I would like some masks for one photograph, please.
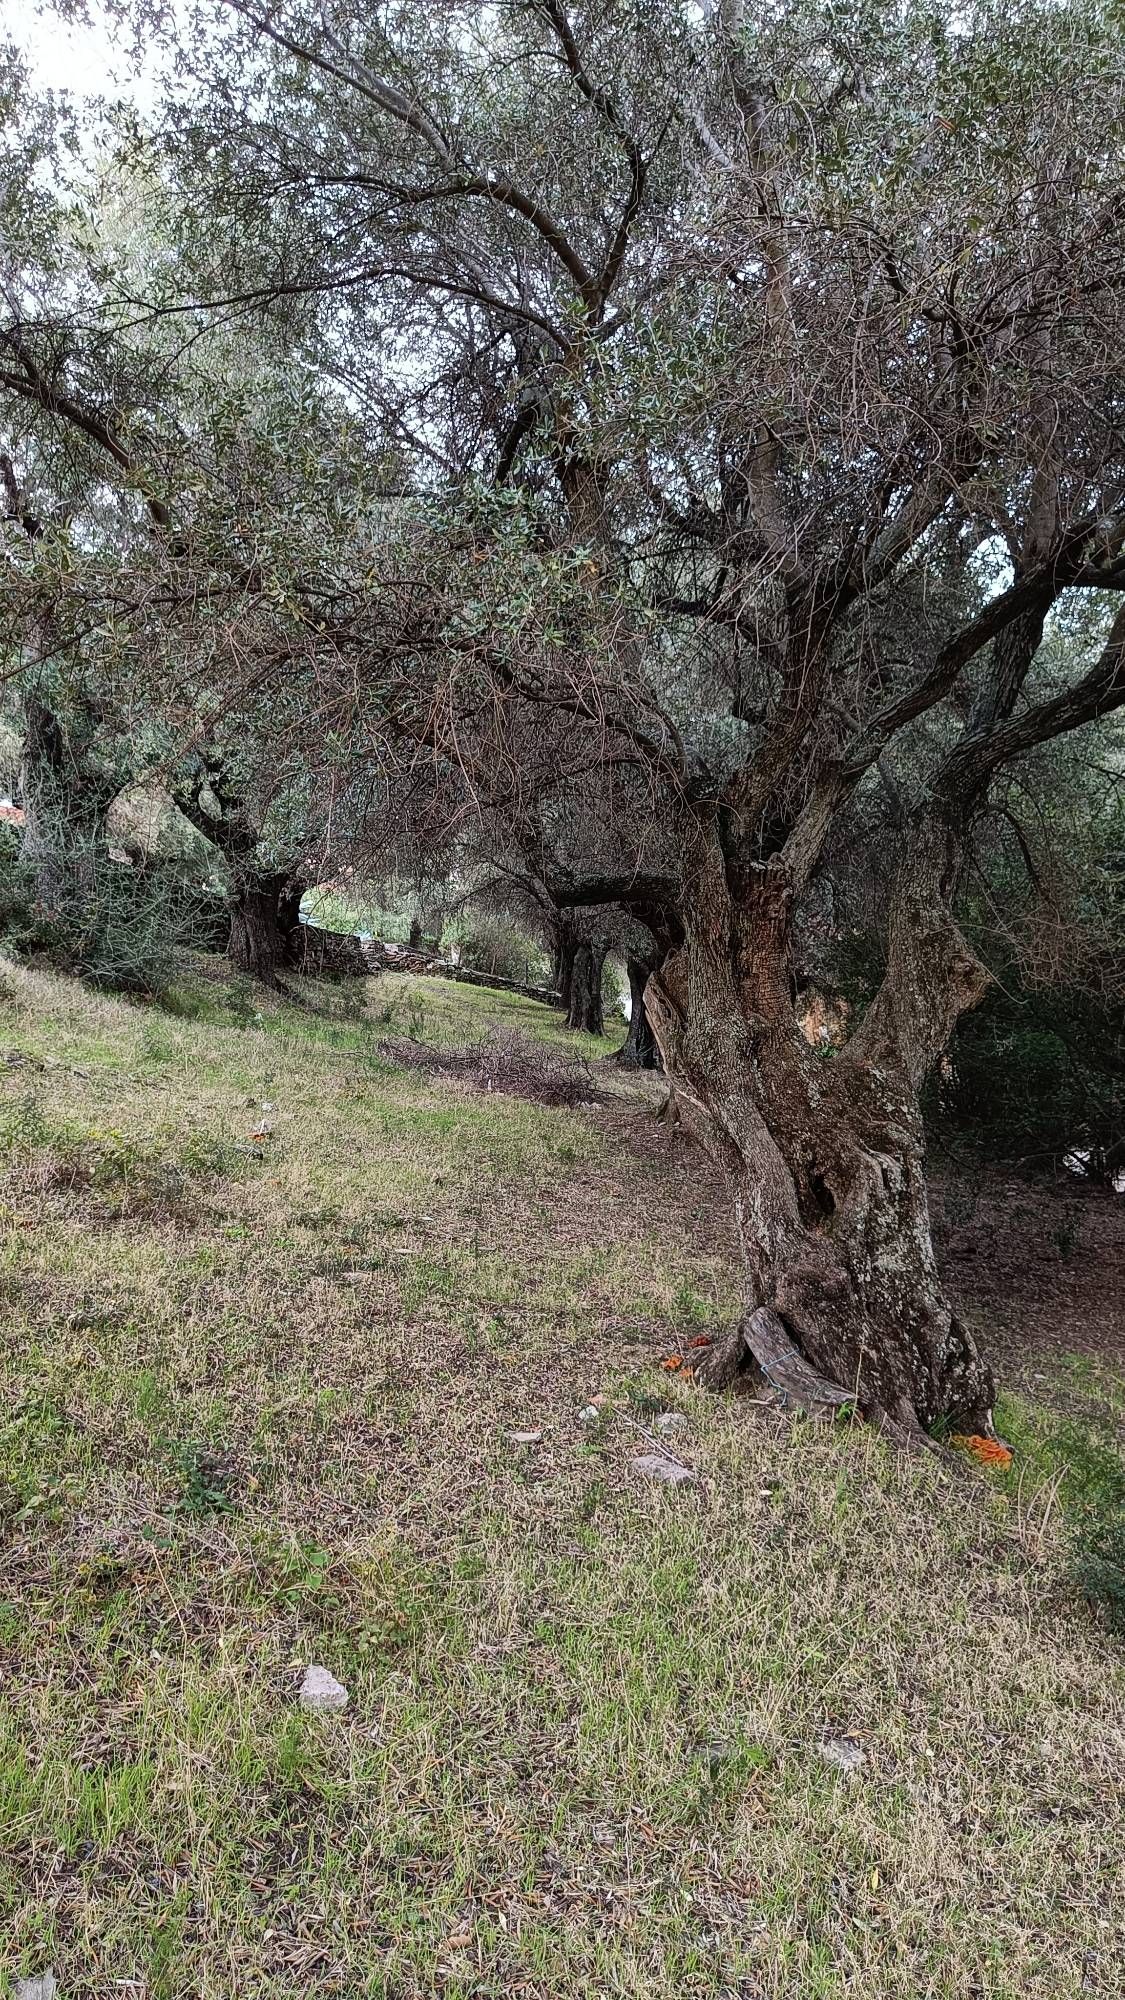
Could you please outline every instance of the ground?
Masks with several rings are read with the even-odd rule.
[[[686,1137],[654,1119],[660,1084],[597,1067],[608,1101],[563,1111],[395,1066],[378,1049],[385,1036],[461,1041],[496,1021],[597,1058],[610,1045],[566,1036],[545,1008],[489,992],[388,976],[313,1013],[195,979],[169,1009],[92,996],[66,981],[3,969],[4,1351],[0,1361],[0,1983],[54,1966],[62,2000],[326,1996],[800,2000],[1051,2000],[1123,1989],[1120,1814],[1125,1792],[1125,1651],[1082,1597],[1069,1556],[1073,1462],[1050,1452],[1080,1430],[1090,1479],[1112,1479],[1123,1387],[1107,1290],[1087,1312],[1076,1292],[1094,1244],[1121,1258],[1121,1209],[953,1168],[940,1177],[937,1205],[952,1278],[1019,1389],[1001,1413],[1018,1449],[1011,1473],[989,1477],[955,1458],[895,1453],[861,1426],[824,1427],[707,1396],[658,1364],[727,1319],[739,1287],[721,1190]],[[697,1479],[673,1489],[635,1471],[662,1407],[687,1419],[666,1439]],[[297,1692],[307,1664],[324,1664],[350,1691],[343,1714],[303,1714]]]

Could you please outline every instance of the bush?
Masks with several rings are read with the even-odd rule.
[[[149,996],[164,993],[175,973],[183,950],[201,941],[214,926],[203,895],[174,863],[139,870],[111,859],[108,849],[94,839],[62,836],[35,870],[22,858],[8,828],[4,840],[0,849],[0,938],[18,957],[46,959],[59,969],[83,977],[95,985]]]
[[[927,1107],[930,1123],[939,1134],[965,1136],[997,1158],[1047,1161],[1086,1156],[1091,1171],[1109,1174],[1125,1145],[1125,1093],[1120,1074],[1120,1030],[1110,1014],[1082,995],[1014,987],[998,990],[960,1022],[946,1061],[931,1083]]]
[[[543,976],[544,956],[541,948],[511,920],[500,916],[480,915],[472,918],[460,935],[461,963],[465,968],[517,983],[535,983]]]
[[[12,825],[0,825],[0,939],[18,956],[30,955],[41,944],[45,913],[37,905],[35,873],[21,860],[19,839]]]

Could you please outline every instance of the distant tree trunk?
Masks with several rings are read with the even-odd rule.
[[[631,957],[627,961],[630,995],[630,1015],[627,1036],[615,1059],[626,1068],[652,1069],[661,1067],[659,1052],[645,1003],[645,988],[652,971],[651,965]]]
[[[270,986],[277,986],[279,968],[291,957],[289,941],[299,922],[300,904],[307,882],[291,870],[265,867],[258,860],[260,825],[239,788],[229,781],[221,753],[213,750],[199,754],[198,761],[173,784],[173,798],[186,817],[218,850],[226,864],[230,885],[227,899],[232,921],[226,955],[235,969]]]
[[[562,918],[556,931],[552,979],[553,984],[559,995],[562,1008],[568,1016],[570,1011],[575,959],[578,946],[578,933],[571,923]]]
[[[237,970],[270,986],[276,986],[278,969],[286,957],[286,944],[291,925],[283,929],[281,917],[282,900],[289,886],[288,878],[279,872],[233,871],[230,897],[231,929],[226,955]]]
[[[602,993],[602,976],[609,941],[580,939],[575,949],[571,971],[567,1028],[601,1036],[604,1032]]]
[[[780,865],[728,866],[713,826],[692,843],[682,912],[684,939],[649,982],[645,996],[667,1069],[730,1175],[750,1293],[746,1317],[699,1372],[718,1386],[746,1366],[775,1383],[787,1349],[791,1378],[822,1385],[821,1404],[852,1398],[863,1413],[900,1437],[920,1437],[936,1420],[970,1432],[989,1430],[994,1384],[969,1330],[944,1296],[932,1248],[918,1091],[960,1013],[981,999],[989,980],[956,926],[949,908],[961,854],[956,829],[924,820],[913,829],[895,889],[886,977],[850,1042],[827,1059],[808,1045],[795,1016],[791,980],[791,885]]]

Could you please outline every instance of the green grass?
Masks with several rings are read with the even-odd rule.
[[[33,1059],[2,1073],[6,1126],[0,1269],[6,1336],[0,1361],[0,1980],[54,1964],[64,2000],[124,1992],[171,2000],[277,1995],[650,2000],[825,1996],[823,2000],[1049,2000],[1120,1989],[1125,1962],[1115,1893],[1125,1657],[1086,1609],[1070,1572],[1068,1509],[1113,1476],[1104,1441],[1064,1452],[1058,1415],[1022,1404],[1015,1473],[1005,1482],[894,1454],[864,1429],[788,1423],[665,1381],[658,1356],[733,1311],[739,1279],[710,1226],[711,1187],[678,1141],[654,1141],[643,1082],[594,1112],[556,1111],[393,1068],[376,1053],[393,979],[373,982],[363,1016],[340,994],[331,1019],[196,983],[174,1013],[123,1005],[47,978],[11,971],[0,1043]],[[396,979],[433,1039],[468,1041],[495,1021],[572,1046],[547,1010],[478,989]],[[629,1467],[662,1403],[688,1417],[673,1443],[701,1476],[688,1493],[646,1485]],[[343,1716],[303,1715],[296,1690],[310,1660],[327,1665],[351,1690]],[[106,1133],[129,1167],[108,1179],[69,1170]],[[867,1762],[846,1779],[819,1754],[825,1733],[855,1738]]]

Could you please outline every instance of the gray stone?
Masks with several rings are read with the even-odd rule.
[[[696,1482],[697,1475],[689,1468],[658,1453],[647,1453],[640,1455],[631,1461],[632,1469],[646,1477],[674,1486]]]
[[[315,1713],[331,1713],[340,1711],[347,1705],[349,1698],[348,1690],[322,1665],[310,1664],[306,1669],[300,1690],[299,1699],[301,1708]]]
[[[659,1414],[655,1419],[655,1426],[661,1433],[669,1433],[677,1431],[688,1429],[688,1418],[683,1413],[675,1411],[667,1411]]]
[[[48,1967],[38,1975],[16,1980],[13,1986],[13,2000],[54,2000],[58,1990],[58,1985],[52,1968]]]
[[[848,1737],[829,1737],[824,1738],[817,1747],[822,1759],[846,1775],[855,1775],[867,1761],[867,1754],[860,1744]]]

